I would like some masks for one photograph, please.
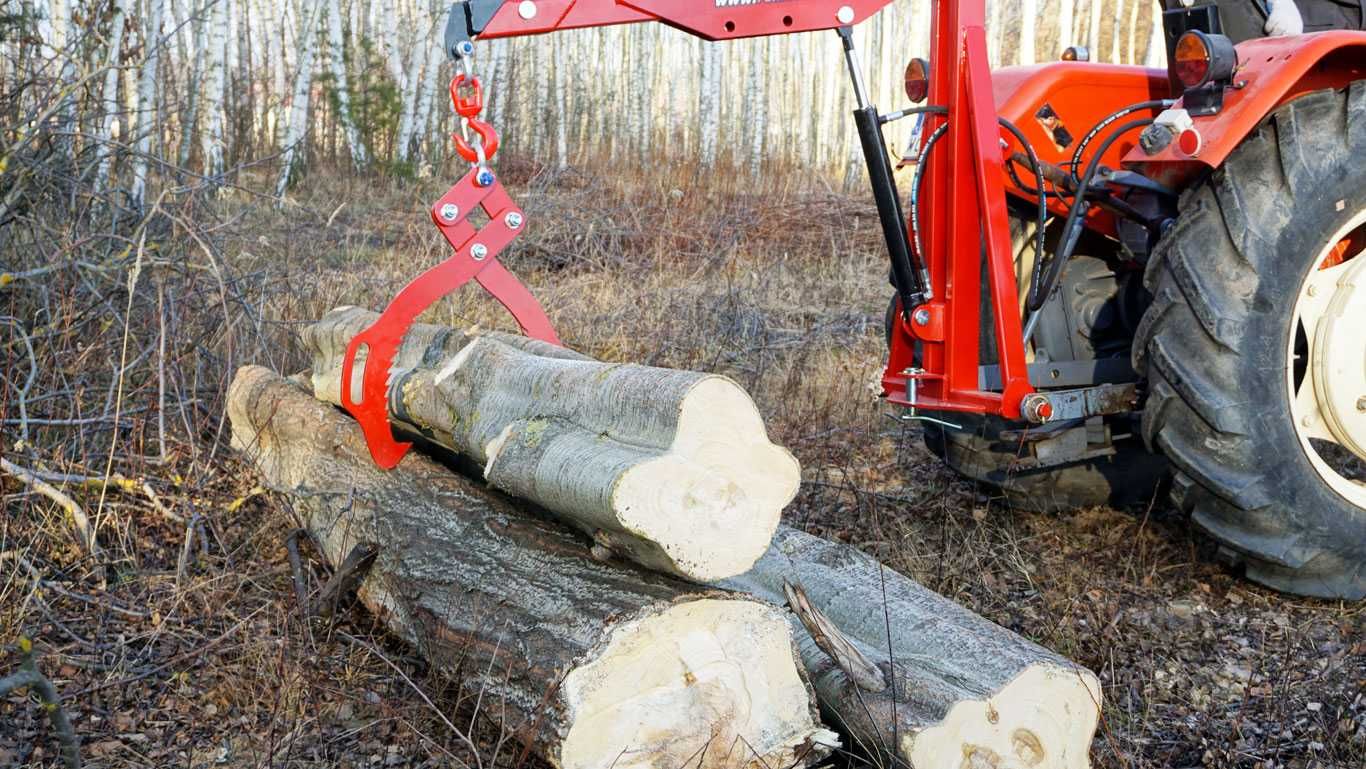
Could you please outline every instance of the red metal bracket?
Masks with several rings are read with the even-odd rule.
[[[1028,379],[1006,205],[1004,168],[984,30],[985,5],[979,0],[934,4],[932,11],[931,103],[948,106],[948,116],[930,116],[924,135],[947,119],[945,143],[929,161],[926,175],[927,199],[935,202],[923,220],[928,265],[937,300],[920,307],[923,322],[893,326],[891,353],[882,381],[890,402],[919,409],[998,414],[1009,419],[1019,419],[1022,398],[1034,391]],[[1004,386],[1000,392],[982,390],[979,383],[981,323],[991,322]],[[992,313],[983,319],[982,290],[988,290]],[[984,255],[986,262],[986,286],[982,280]]]
[[[342,365],[341,405],[360,423],[373,459],[382,469],[394,468],[412,445],[394,439],[388,417],[388,386],[391,367],[404,335],[416,318],[436,301],[468,282],[472,277],[510,312],[525,335],[555,344],[561,344],[544,310],[527,288],[498,262],[497,256],[525,226],[525,217],[496,178],[483,187],[477,181],[480,169],[472,169],[432,206],[432,219],[456,253],[416,277],[395,296],[374,324],[352,339]],[[356,358],[364,349],[359,402],[352,399]],[[490,220],[479,230],[467,218],[477,205]]]

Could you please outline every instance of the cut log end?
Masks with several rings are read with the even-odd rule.
[[[800,481],[800,466],[791,453],[769,441],[762,419],[748,395],[730,379],[708,376],[697,383],[682,401],[676,435],[667,453],[624,472],[613,493],[613,503],[623,527],[643,540],[659,543],[676,571],[699,581],[717,580],[749,570],[769,545],[779,522],[781,511],[795,497]]]
[[[1097,725],[1101,700],[1100,683],[1090,671],[1050,664],[1032,665],[997,693],[984,700],[967,700],[956,703],[939,723],[919,731],[901,736],[900,754],[915,767],[961,767],[979,769],[1085,769],[1090,766],[1088,747]]]
[[[562,769],[629,769],[633,767],[699,767],[788,766],[809,761],[829,751],[823,745],[835,745],[834,736],[815,723],[806,686],[797,666],[786,621],[778,611],[748,600],[703,599],[675,605],[660,613],[625,622],[612,630],[596,658],[570,672],[562,687],[571,725],[560,754]]]

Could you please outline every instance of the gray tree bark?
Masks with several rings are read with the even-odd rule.
[[[1102,703],[1099,681],[1093,673],[981,617],[892,570],[857,549],[781,526],[768,553],[746,574],[717,584],[783,604],[785,581],[797,585],[861,657],[875,665],[885,688],[860,684],[859,665],[838,664],[792,616],[801,655],[828,722],[868,752],[903,761],[914,767],[972,767],[976,769],[1012,769],[1019,767],[1082,769],[1089,766],[1089,750]]]
[[[720,579],[746,571],[767,549],[783,509],[797,492],[801,470],[790,452],[769,442],[761,417],[746,393],[730,379],[701,373],[598,362],[567,350],[513,335],[483,333],[473,336],[433,326],[417,326],[407,335],[390,378],[389,410],[394,420],[475,461],[493,486],[539,505],[593,536],[601,545],[650,568],[701,581]],[[304,332],[305,347],[313,353],[313,385],[320,398],[339,404],[341,363],[350,340],[375,320],[377,314],[356,308],[339,308]]]
[[[251,459],[269,487],[290,497],[294,511],[335,566],[360,542],[379,550],[358,593],[368,609],[422,653],[438,674],[456,681],[554,766],[564,768],[790,766],[819,758],[834,738],[816,723],[813,702],[782,614],[763,603],[682,583],[660,575],[595,561],[586,543],[556,526],[525,515],[513,503],[413,452],[387,473],[372,464],[360,430],[347,416],[265,369],[248,366],[237,373],[227,398],[234,445]]]

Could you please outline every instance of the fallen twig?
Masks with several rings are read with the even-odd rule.
[[[100,553],[88,516],[80,505],[55,487],[40,478],[32,471],[17,465],[6,459],[0,457],[0,469],[9,474],[60,505],[70,517],[82,545],[87,553],[98,558]]]
[[[18,689],[28,688],[37,693],[61,746],[61,752],[65,766],[69,769],[78,769],[81,765],[79,746],[79,738],[61,705],[60,697],[54,685],[38,669],[30,640],[22,637],[18,643],[22,658],[17,672],[0,679],[0,697]]]
[[[332,617],[342,598],[358,588],[368,573],[379,552],[379,546],[372,542],[360,542],[354,546],[329,580],[324,585],[310,611],[311,615],[327,620]]]

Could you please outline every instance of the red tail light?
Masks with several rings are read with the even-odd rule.
[[[929,87],[928,77],[929,65],[923,58],[913,58],[905,70],[905,91],[912,103],[921,103],[927,98]]]
[[[1231,40],[1221,35],[1211,35],[1197,31],[1189,31],[1182,35],[1177,42],[1172,69],[1178,81],[1189,90],[1212,82],[1230,79],[1237,62],[1237,54]]]

